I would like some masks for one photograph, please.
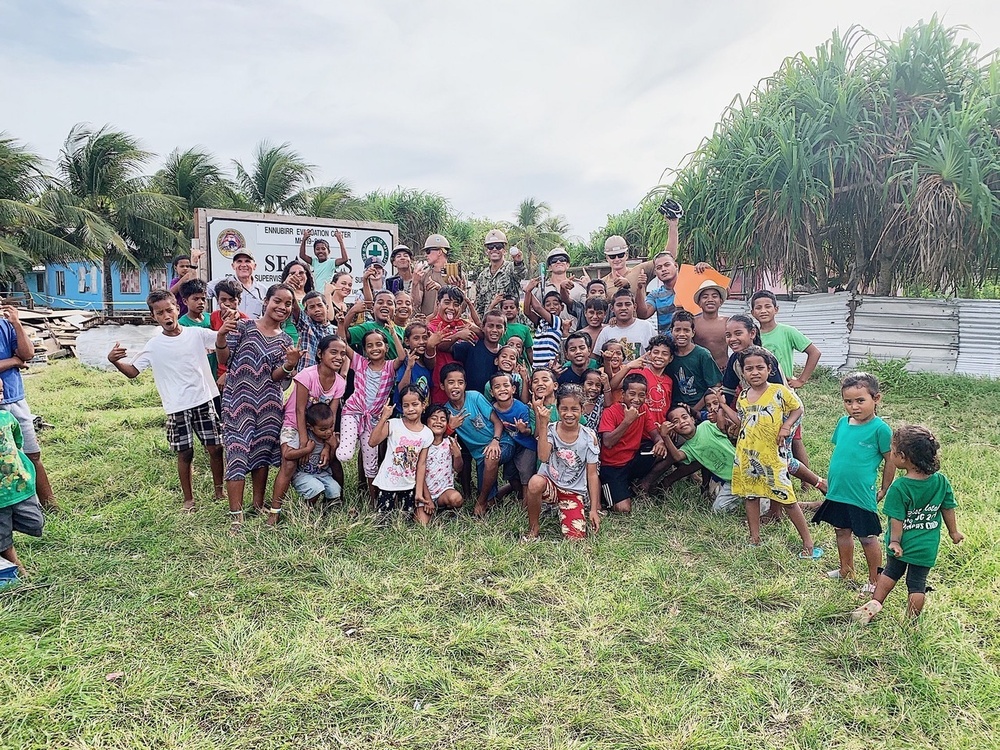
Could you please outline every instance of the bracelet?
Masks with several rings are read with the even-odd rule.
[[[217,350],[224,350],[229,348],[227,344],[223,346],[219,346],[217,343],[215,346],[216,351]]]
[[[294,368],[290,369],[288,369],[287,363],[284,363],[281,368],[284,373],[288,375],[292,375],[294,371]]]
[[[496,436],[494,436],[491,441],[491,442],[494,441],[500,442],[500,437]]]

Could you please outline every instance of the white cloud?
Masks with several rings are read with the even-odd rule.
[[[204,146],[224,160],[247,160],[258,140],[290,141],[317,169],[319,179],[347,178],[359,191],[403,185],[441,192],[466,214],[508,219],[524,196],[546,200],[585,237],[606,215],[632,205],[711,131],[724,107],[777,68],[784,56],[822,44],[834,27],[858,23],[885,37],[938,10],[950,24],[967,24],[985,50],[998,47],[998,11],[988,2],[955,2],[945,8],[929,2],[813,4],[778,0],[753,4],[726,3],[515,1],[493,3],[372,1],[364,3],[291,2],[87,2],[64,0],[54,5],[17,1],[0,9],[0,74],[8,107],[1,127],[52,160],[75,122],[110,123],[140,137],[148,148],[163,156],[175,147]]]

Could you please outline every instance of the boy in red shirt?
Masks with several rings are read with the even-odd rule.
[[[672,339],[665,335],[657,335],[649,340],[646,353],[640,357],[626,364],[609,382],[612,390],[620,388],[625,376],[636,372],[644,376],[647,386],[645,405],[655,424],[659,425],[667,421],[667,413],[671,407],[673,388],[673,380],[666,370],[676,352],[676,347]]]
[[[654,420],[646,407],[647,385],[645,377],[638,373],[630,373],[622,382],[623,392],[620,402],[606,408],[601,417],[599,428],[601,443],[601,457],[600,478],[605,506],[618,513],[631,513],[632,483],[642,478],[637,487],[646,494],[671,464],[667,451]],[[651,450],[640,450],[644,439],[651,442]]]

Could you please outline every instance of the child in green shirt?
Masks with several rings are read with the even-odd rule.
[[[924,607],[927,575],[936,562],[941,534],[941,522],[947,527],[951,539],[955,545],[963,541],[964,536],[958,529],[954,510],[957,506],[951,486],[946,477],[939,472],[939,442],[926,427],[909,425],[896,429],[892,439],[892,460],[896,466],[905,470],[906,474],[893,482],[885,495],[884,511],[891,523],[885,539],[888,557],[886,565],[879,577],[872,600],[855,610],[852,616],[855,621],[865,625],[882,610],[884,600],[905,572],[908,592],[907,614],[915,619]]]
[[[22,449],[23,440],[18,420],[6,410],[0,410],[0,556],[17,567],[18,573],[22,576],[26,574],[13,545],[13,531],[41,538],[45,519],[36,494],[35,467]],[[0,400],[3,396],[3,384],[0,380]]]

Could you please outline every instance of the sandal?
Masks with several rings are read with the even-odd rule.
[[[877,601],[873,599],[855,610],[852,614],[852,620],[860,624],[865,625],[869,624],[874,617],[883,609],[883,605]]]
[[[244,511],[240,510],[241,511],[230,511],[229,514],[231,518],[230,533],[234,535],[239,534],[242,530],[244,518]]]
[[[814,546],[810,554],[806,554],[805,551],[801,551],[798,555],[798,559],[809,560],[816,560],[821,558],[824,553],[822,548]]]
[[[190,505],[186,502],[182,505],[181,512],[182,515],[187,515],[194,514],[197,510],[194,500],[190,501]]]
[[[523,534],[520,538],[520,544],[529,544],[538,543],[540,540],[540,535],[535,535]]]

